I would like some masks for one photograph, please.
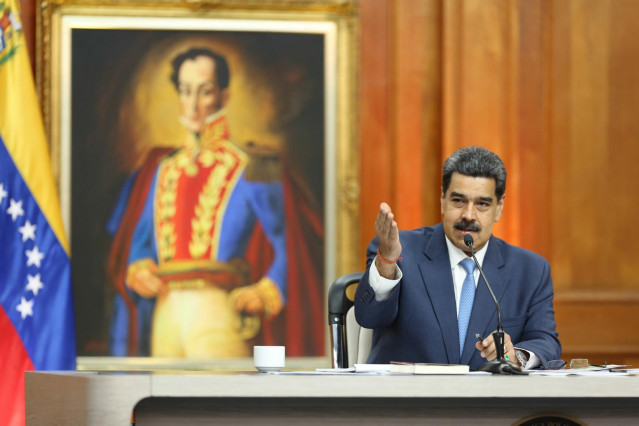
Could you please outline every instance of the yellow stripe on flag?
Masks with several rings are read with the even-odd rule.
[[[2,32],[3,40],[0,40],[0,134],[4,140],[7,149],[26,183],[61,244],[69,255],[69,249],[61,217],[59,201],[51,168],[49,152],[36,95],[26,43],[18,15],[20,6],[16,0],[0,0],[0,19],[4,19],[8,26]]]

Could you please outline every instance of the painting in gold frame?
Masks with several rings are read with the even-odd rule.
[[[271,2],[239,1],[166,1],[158,2],[136,1],[61,0],[42,4],[39,14],[37,75],[55,171],[60,190],[65,225],[71,239],[80,368],[125,367],[211,363],[210,357],[178,358],[140,357],[140,341],[132,342],[131,335],[139,332],[145,320],[128,321],[126,349],[115,352],[113,327],[118,326],[117,303],[127,305],[132,300],[116,300],[124,285],[111,268],[122,246],[114,248],[122,218],[120,200],[131,201],[125,187],[134,179],[152,148],[178,149],[185,130],[177,124],[180,113],[178,95],[169,80],[171,59],[191,47],[204,47],[220,53],[227,59],[231,74],[226,114],[233,143],[253,159],[260,159],[266,170],[276,170],[283,187],[287,244],[286,302],[281,314],[269,322],[262,318],[257,335],[247,339],[246,344],[286,344],[288,356],[304,364],[329,364],[325,299],[330,284],[338,275],[356,270],[358,173],[355,125],[355,71],[356,6],[350,1],[293,1]],[[235,367],[249,363],[248,356],[215,358],[214,365]],[[251,323],[250,315],[240,321]],[[139,313],[127,311],[137,319]]]

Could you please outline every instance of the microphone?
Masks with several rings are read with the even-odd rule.
[[[474,240],[471,234],[464,234],[464,243],[470,250],[473,259],[491,295],[496,307],[497,313],[497,320],[498,324],[497,329],[492,335],[494,339],[497,355],[496,359],[485,363],[478,368],[479,371],[486,371],[495,374],[529,374],[520,367],[504,358],[504,333],[502,325],[500,305],[493,292],[488,280],[485,275],[481,266],[477,259],[473,248]]]

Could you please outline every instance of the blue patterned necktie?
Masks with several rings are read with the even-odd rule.
[[[469,321],[471,314],[476,289],[473,272],[475,268],[475,264],[472,258],[465,258],[460,263],[467,273],[466,277],[464,280],[461,292],[458,317],[458,323],[460,350],[460,360],[463,350],[464,342],[466,337]]]

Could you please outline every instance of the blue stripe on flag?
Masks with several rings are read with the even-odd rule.
[[[6,148],[0,134],[0,303],[17,331],[36,370],[75,369],[75,334],[71,282],[70,259],[60,244]]]

